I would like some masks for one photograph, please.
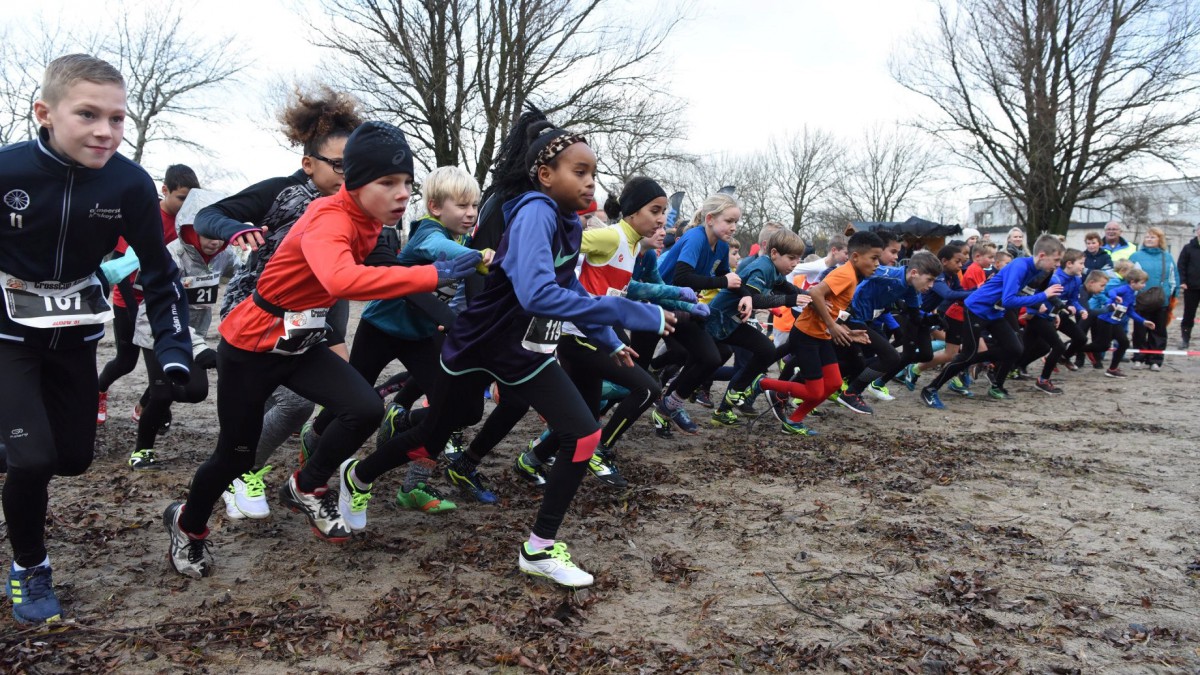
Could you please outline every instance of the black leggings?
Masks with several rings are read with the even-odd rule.
[[[1167,344],[1166,305],[1145,312],[1138,310],[1143,318],[1156,324],[1154,329],[1148,329],[1142,324],[1135,322],[1132,343],[1135,348],[1149,350],[1165,350]],[[1164,359],[1162,354],[1137,354],[1133,360],[1142,362],[1149,365],[1162,363]]]
[[[96,340],[69,350],[50,350],[27,339],[27,344],[0,340],[0,371],[3,375],[3,384],[0,388],[0,436],[6,441],[8,466],[2,494],[3,509],[15,562],[24,567],[39,565],[47,556],[44,537],[49,486],[52,476],[80,476],[92,463],[96,431],[95,415],[97,411]]]
[[[674,344],[686,354],[686,363],[676,378],[670,390],[683,399],[689,398],[700,384],[710,379],[712,375],[722,363],[717,345],[705,328],[703,321],[692,320],[678,322],[673,333],[665,338],[668,345]]]
[[[168,419],[172,402],[199,403],[207,398],[209,386],[207,371],[194,367],[187,385],[175,384],[165,376],[153,350],[143,348],[143,356],[147,367],[149,382],[149,399],[143,410],[138,425],[136,449],[154,449],[158,430]]]
[[[193,479],[181,525],[185,531],[203,533],[214,504],[233,479],[252,469],[262,427],[264,406],[277,387],[283,385],[312,402],[327,407],[337,419],[325,429],[318,447],[299,473],[298,482],[301,489],[309,493],[326,484],[341,462],[350,457],[377,428],[382,417],[382,402],[373,388],[345,361],[321,343],[298,355],[287,355],[251,352],[239,349],[222,340],[218,347],[218,387],[217,407],[220,427],[216,449],[211,457],[199,467]]]
[[[1181,329],[1181,336],[1184,341],[1190,341],[1192,330],[1196,315],[1198,306],[1200,306],[1200,288],[1194,289],[1190,287],[1183,291],[1183,309]]]
[[[992,362],[995,368],[992,380],[993,386],[1002,387],[1015,362],[1023,352],[1022,342],[1006,316],[992,320],[988,320],[973,313],[969,310],[965,310],[965,319],[963,327],[963,343],[960,351],[929,386],[935,390],[940,389],[949,380],[965,371],[969,366],[988,361]],[[986,333],[990,333],[993,341],[987,352],[979,351],[979,340]]]
[[[98,391],[106,392],[116,380],[132,372],[136,366],[139,353],[139,349],[132,341],[135,329],[135,319],[137,311],[137,304],[130,307],[114,307],[113,330],[116,353],[112,359],[105,364],[98,378]]]
[[[1053,370],[1066,351],[1066,347],[1058,336],[1058,332],[1053,318],[1046,318],[1031,315],[1027,318],[1024,335],[1024,349],[1021,357],[1018,362],[1019,367],[1025,368],[1038,358],[1045,355],[1046,359],[1041,371],[1040,379],[1047,380],[1052,376]]]
[[[349,363],[365,380],[373,386],[384,368],[393,360],[399,360],[411,376],[406,384],[406,388],[415,384],[428,391],[441,373],[439,362],[439,341],[434,337],[416,341],[400,339],[386,333],[367,321],[360,321],[354,337]],[[313,427],[318,434],[322,434],[335,417],[333,410],[325,409],[316,417]]]
[[[870,340],[870,345],[853,344],[844,346],[834,343],[841,373],[849,383],[848,391],[860,395],[868,384],[884,374],[891,375],[897,372],[902,365],[901,355],[882,334],[870,327],[859,324],[850,326],[855,329],[865,329]],[[867,360],[865,352],[873,353],[873,358]]]
[[[587,340],[573,335],[565,335],[560,339],[557,351],[558,360],[594,414],[599,419],[602,384],[606,380],[626,389],[630,392],[616,407],[601,435],[601,443],[607,448],[612,448],[625,432],[658,398],[658,387],[653,377],[639,366],[625,367],[617,364],[610,356]],[[552,426],[550,434],[535,446],[534,452],[543,462],[558,453],[562,443]]]
[[[1110,369],[1117,369],[1130,345],[1125,324],[1113,324],[1098,318],[1093,324],[1092,333],[1092,343],[1084,347],[1085,351],[1095,353],[1098,361],[1101,361],[1114,340],[1118,343],[1113,355],[1110,364]]]
[[[535,409],[557,433],[561,449],[548,479],[533,531],[539,537],[553,539],[585,473],[587,464],[599,443],[601,433],[593,411],[558,362],[548,362],[537,374],[518,384],[510,385],[510,389]],[[428,455],[424,448],[433,448],[435,452],[443,448],[453,430],[468,426],[482,417],[483,399],[480,393],[495,378],[485,371],[473,371],[458,375],[447,374],[435,384],[428,414],[421,424],[396,437],[355,466],[356,477],[366,482],[373,482],[386,471],[419,457]],[[598,379],[595,386],[598,401],[600,383]]]
[[[775,360],[777,349],[772,340],[750,325],[742,323],[731,334],[719,341],[728,347],[743,349],[750,357],[743,367],[736,370],[728,385],[728,390],[740,392],[748,388],[758,376],[764,374]]]

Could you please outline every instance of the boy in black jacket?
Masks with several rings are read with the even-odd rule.
[[[1183,292],[1184,308],[1181,328],[1182,342],[1182,349],[1187,350],[1189,346],[1192,329],[1200,299],[1200,222],[1195,228],[1195,236],[1182,248],[1178,260],[1178,269],[1181,281],[1180,288]]]
[[[108,290],[97,274],[102,259],[123,235],[140,260],[142,283],[159,362],[168,378],[186,384],[192,361],[186,300],[174,265],[165,252],[156,188],[144,170],[116,152],[122,139],[127,105],[123,78],[113,66],[92,56],[75,54],[56,59],[47,68],[35,115],[40,127],[38,139],[0,148],[0,281],[5,309],[0,314],[0,372],[4,372],[5,386],[0,388],[0,434],[7,447],[7,474],[1,499],[15,558],[6,587],[18,622],[41,623],[58,620],[62,610],[53,590],[44,534],[50,477],[81,475],[91,463],[96,430],[97,399],[96,344],[113,312],[106,298]]]

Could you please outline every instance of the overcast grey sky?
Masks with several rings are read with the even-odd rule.
[[[925,103],[897,85],[888,73],[888,59],[915,31],[923,30],[936,18],[936,7],[928,0],[793,0],[702,0],[694,5],[693,17],[679,27],[665,48],[661,87],[686,101],[685,118],[689,126],[685,149],[699,154],[748,151],[765,147],[770,137],[809,125],[852,138],[874,124],[889,124],[912,117]],[[207,0],[189,7],[197,29],[218,34],[234,32],[253,67],[244,75],[245,84],[228,96],[228,118],[219,125],[196,126],[196,140],[212,150],[210,158],[152,143],[147,149],[146,164],[151,173],[160,172],[167,164],[182,161],[193,164],[217,189],[234,190],[261,179],[291,172],[298,166],[298,153],[282,146],[277,126],[264,109],[261,89],[269,80],[315,72],[321,67],[323,53],[307,43],[308,28],[295,13],[316,4],[291,0]],[[77,17],[96,17],[95,0],[45,0],[5,10],[10,17],[28,18],[39,12],[55,21],[71,22]],[[129,0],[127,7],[160,6],[157,2]],[[230,175],[217,177],[218,167]],[[968,195],[961,198],[964,215]]]

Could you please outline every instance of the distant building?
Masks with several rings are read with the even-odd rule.
[[[1139,245],[1147,227],[1158,226],[1165,230],[1170,250],[1177,254],[1181,247],[1194,236],[1194,228],[1200,221],[1200,179],[1183,178],[1179,179],[1146,181],[1127,185],[1101,198],[1086,201],[1076,206],[1072,213],[1067,235],[1067,247],[1083,249],[1085,234],[1090,231],[1102,232],[1104,225],[1113,220],[1122,223],[1126,240]],[[1004,197],[994,196],[969,200],[968,222],[983,234],[990,234],[993,241],[1003,241],[1010,229],[1019,222],[1012,205]]]

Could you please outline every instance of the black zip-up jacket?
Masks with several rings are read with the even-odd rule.
[[[165,250],[158,196],[151,178],[141,167],[118,153],[101,169],[89,169],[56,154],[49,146],[48,133],[43,129],[36,140],[13,144],[0,149],[0,271],[26,281],[73,281],[98,272],[101,262],[123,235],[141,261],[140,275],[158,357],[165,371],[190,371],[192,359],[187,306],[177,268]],[[36,345],[55,350],[76,348],[103,335],[103,326],[89,325],[49,329],[33,328],[11,321],[6,310],[0,307],[0,339]]]
[[[1200,290],[1200,240],[1194,236],[1188,243],[1183,246],[1178,258],[1177,265],[1182,283],[1186,284],[1191,291]]]

